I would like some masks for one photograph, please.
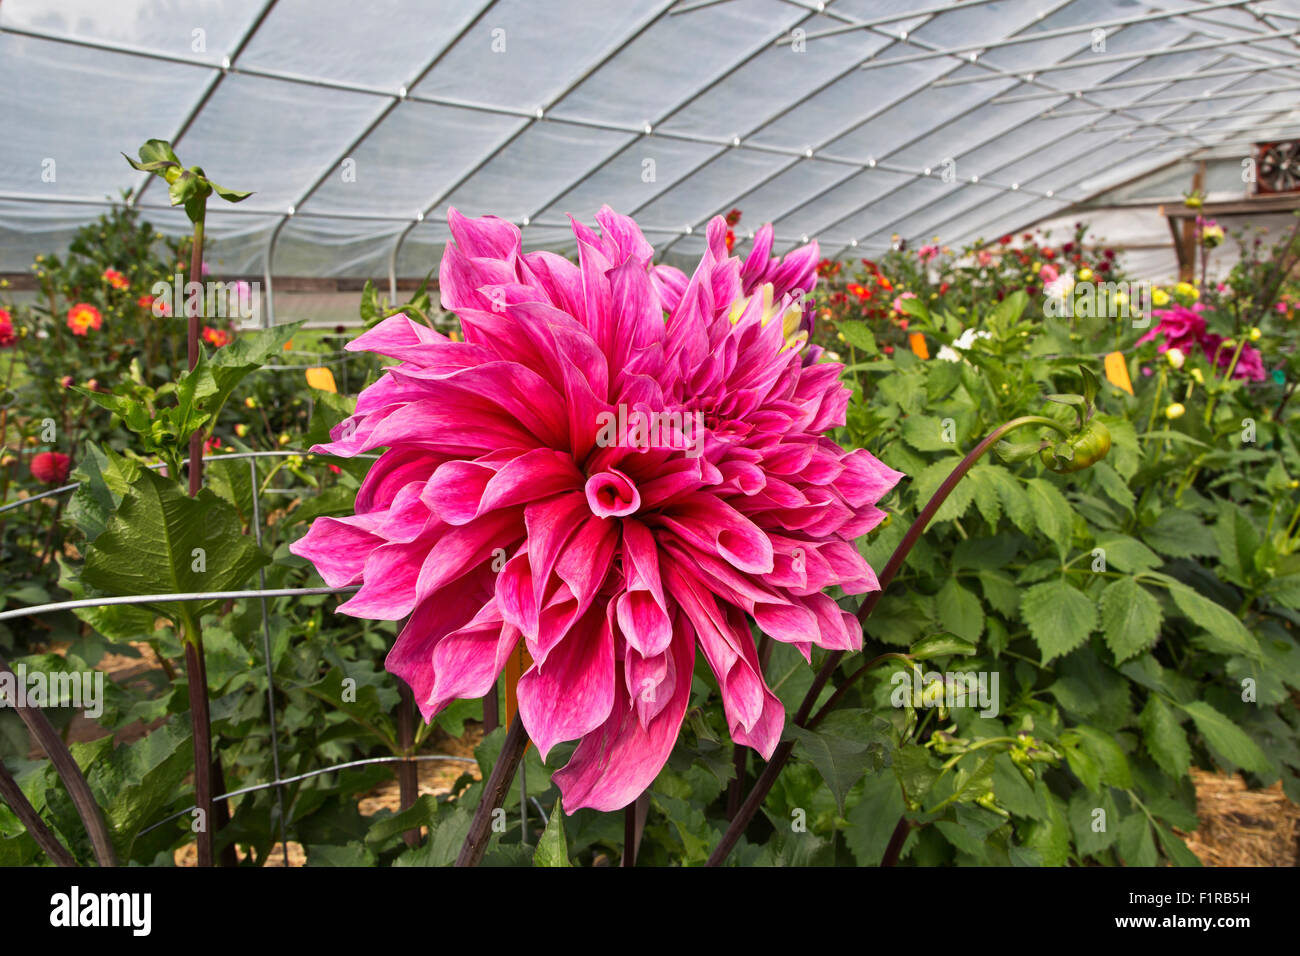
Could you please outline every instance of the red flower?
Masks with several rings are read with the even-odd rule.
[[[102,316],[98,309],[87,303],[77,303],[70,308],[67,317],[67,325],[74,335],[83,336],[87,335],[90,329],[99,330],[102,325]]]
[[[1003,236],[999,240],[1000,245],[1009,245],[1013,240],[1013,236],[1008,234]]]
[[[1044,259],[1051,260],[1056,257],[1056,251],[1049,247],[1044,247],[1040,249],[1040,254]]]
[[[129,287],[129,281],[125,275],[119,271],[109,268],[102,274],[102,278],[111,286],[116,289],[122,290]]]
[[[742,211],[734,207],[726,215],[725,220],[728,226],[733,227],[738,224],[738,223],[742,217]]]
[[[12,322],[10,313],[4,309],[0,309],[0,349],[6,349],[11,347],[16,343],[17,339]]]
[[[57,485],[65,481],[69,473],[71,464],[69,456],[56,452],[44,452],[34,456],[30,463],[30,470],[33,477],[44,484]]]
[[[233,337],[229,331],[223,329],[219,329],[208,327],[204,327],[202,334],[202,339],[217,348],[223,347],[232,341]]]

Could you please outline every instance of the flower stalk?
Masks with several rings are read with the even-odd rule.
[[[117,866],[117,859],[107,826],[83,773],[63,740],[40,708],[15,703],[15,709],[53,764],[67,791],[90,838],[97,861],[101,867]],[[0,673],[8,673],[17,685],[17,678],[7,662],[0,657]]]
[[[475,867],[481,862],[489,842],[493,815],[502,805],[515,773],[521,761],[528,742],[528,737],[520,715],[516,713],[510,725],[500,754],[484,787],[483,794],[455,864],[458,867]]]
[[[868,594],[857,614],[858,621],[865,621],[879,601],[933,517],[959,483],[988,450],[1012,430],[1028,425],[1040,425],[1050,427],[1068,437],[1068,430],[1058,422],[1044,416],[1021,416],[1007,422],[995,429],[961,461],[934,493],[912,524],[878,577],[879,589]],[[787,739],[778,746],[705,865],[715,868],[724,862],[759,809],[793,751],[796,742]],[[809,716],[819,696],[838,666],[845,652],[837,651],[830,653],[815,677],[794,718],[795,726],[809,727]],[[872,667],[870,662],[851,675],[846,684],[855,682]],[[834,696],[816,717],[818,723],[838,700]]]

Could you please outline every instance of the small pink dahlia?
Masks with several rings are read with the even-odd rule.
[[[330,586],[362,585],[340,609],[355,616],[406,621],[386,665],[410,685],[427,720],[453,699],[486,695],[520,640],[533,661],[517,684],[521,720],[543,757],[560,741],[579,741],[568,764],[555,774],[566,810],[623,808],[651,784],[672,750],[688,705],[697,649],[717,678],[732,738],[769,757],[782,734],[784,708],[763,680],[751,625],[809,656],[812,645],[843,651],[861,647],[860,625],[823,592],[833,584],[854,595],[879,588],[875,575],[852,542],[885,517],[875,504],[902,476],[863,450],[846,451],[824,434],[843,422],[849,391],[838,382],[839,364],[805,364],[783,327],[803,309],[793,290],[815,279],[816,245],[774,268],[764,248],[744,264],[727,254],[723,217],[709,224],[707,248],[692,277],[650,264],[653,250],[633,221],[604,208],[597,214],[601,235],[574,221],[580,264],[543,251],[524,254],[516,227],[492,216],[474,220],[449,211],[451,236],[440,268],[442,304],[460,317],[465,341],[458,343],[402,315],[392,316],[348,346],[399,360],[359,396],[356,412],[314,451],[345,456],[386,447],[358,491],[354,517],[320,517],[291,550],[312,561]]]

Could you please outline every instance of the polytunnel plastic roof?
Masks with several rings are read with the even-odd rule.
[[[887,247],[895,233],[913,241],[939,235],[952,245],[1032,223],[1110,187],[1212,145],[1279,138],[1300,128],[1300,0],[963,0],[371,0],[4,0],[0,14],[0,271],[17,271],[129,187],[157,226],[180,233],[187,224],[155,181],[131,170],[120,156],[152,137],[172,140],[183,162],[200,163],[216,182],[257,193],[238,207],[211,204],[208,230],[224,272],[343,277],[422,276],[435,265],[446,238],[445,210],[498,215],[523,225],[525,247],[567,249],[569,213],[588,221],[604,202],[635,217],[663,255],[698,256],[707,220],[734,207],[743,210],[740,243],[762,222],[774,222],[780,249],[816,238],[827,256],[867,255]]]

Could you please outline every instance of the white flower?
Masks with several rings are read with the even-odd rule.
[[[968,328],[952,343],[952,347],[946,346],[941,346],[936,357],[941,360],[955,362],[963,359],[959,352],[970,349],[977,339],[986,339],[991,337],[991,333],[987,331]]]

